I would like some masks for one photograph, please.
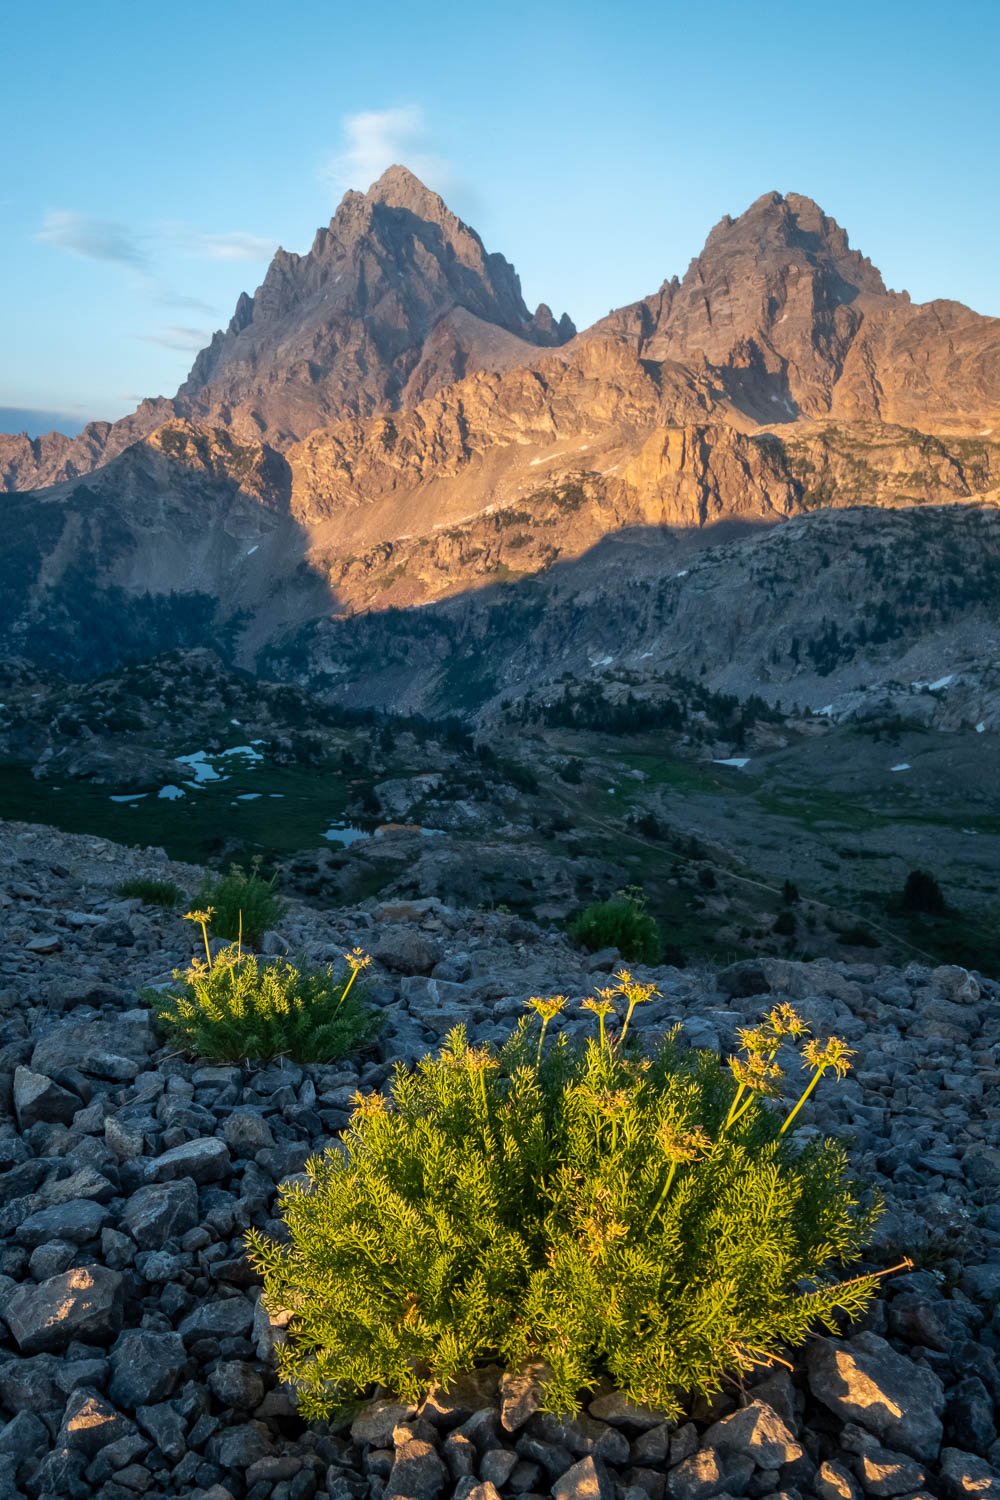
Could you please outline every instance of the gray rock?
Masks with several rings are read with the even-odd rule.
[[[615,1489],[607,1470],[601,1460],[588,1455],[577,1462],[552,1484],[551,1493],[555,1500],[614,1500]]]
[[[17,1288],[7,1300],[3,1310],[3,1316],[21,1352],[27,1354],[61,1349],[75,1339],[102,1345],[117,1336],[123,1317],[123,1279],[120,1273],[95,1265],[74,1268],[36,1285],[25,1284]]]
[[[31,1065],[34,1070],[53,1075],[67,1069],[74,1069],[87,1076],[119,1083],[131,1083],[144,1066],[144,1059],[156,1044],[149,1029],[149,1017],[135,1023],[123,1020],[119,1022],[89,1021],[84,1025],[74,1019],[62,1022],[39,1040],[32,1053]]]
[[[91,1500],[94,1488],[82,1477],[87,1458],[83,1453],[62,1446],[52,1449],[43,1460],[35,1477],[34,1484],[40,1496],[56,1497],[60,1500]]]
[[[67,1402],[57,1440],[58,1445],[92,1457],[101,1449],[135,1431],[132,1424],[104,1398],[87,1389],[77,1389],[72,1392]]]
[[[50,1412],[61,1405],[56,1377],[61,1365],[49,1354],[41,1354],[33,1357],[9,1359],[0,1364],[0,1402],[11,1411],[27,1410],[35,1412]]]
[[[112,1269],[123,1270],[132,1263],[135,1255],[135,1244],[129,1236],[111,1228],[105,1228],[101,1234],[101,1258],[104,1264]]]
[[[755,1401],[715,1423],[703,1434],[702,1443],[704,1447],[737,1453],[746,1452],[760,1469],[778,1469],[803,1457],[804,1450],[787,1426],[770,1405],[761,1400]]]
[[[51,1241],[34,1249],[31,1255],[28,1267],[31,1278],[36,1281],[42,1281],[61,1274],[72,1267],[79,1258],[79,1246],[65,1241]]]
[[[233,1111],[225,1120],[222,1127],[222,1137],[237,1158],[253,1158],[259,1150],[273,1147],[275,1143],[273,1134],[266,1120],[260,1112],[248,1108]]]
[[[248,1422],[241,1425],[228,1428],[211,1439],[206,1450],[210,1458],[224,1469],[240,1473],[271,1453],[272,1447],[268,1428],[263,1422]]]
[[[439,1426],[448,1427],[463,1423],[477,1411],[497,1408],[499,1403],[498,1388],[501,1371],[500,1366],[491,1364],[457,1377],[446,1390],[439,1385],[432,1386],[419,1409],[419,1416]]]
[[[35,1413],[27,1410],[19,1410],[12,1418],[6,1421],[0,1430],[0,1456],[12,1456],[19,1464],[25,1460],[39,1457],[49,1446],[50,1438],[48,1429]]]
[[[138,1408],[136,1415],[140,1429],[149,1436],[163,1457],[171,1463],[178,1463],[184,1456],[187,1450],[184,1421],[171,1402],[166,1402]]]
[[[18,1066],[14,1073],[13,1098],[16,1119],[21,1130],[29,1130],[36,1122],[70,1124],[75,1114],[83,1106],[80,1099],[47,1076],[24,1066]]]
[[[997,1437],[997,1430],[994,1419],[994,1402],[983,1381],[976,1376],[968,1376],[949,1392],[945,1418],[946,1434],[950,1445],[963,1451],[985,1454]]]
[[[976,1301],[988,1306],[1000,1302],[1000,1260],[994,1260],[987,1263],[966,1267],[962,1273],[961,1285],[964,1292]]]
[[[155,1332],[144,1329],[130,1329],[120,1335],[110,1353],[111,1378],[108,1390],[112,1400],[130,1411],[162,1401],[172,1393],[188,1362],[183,1340],[178,1333]]]
[[[909,1456],[888,1450],[876,1444],[857,1455],[854,1464],[855,1472],[866,1494],[874,1496],[878,1500],[885,1500],[914,1491],[924,1484],[926,1477],[924,1469]]]
[[[484,1454],[480,1463],[480,1474],[483,1480],[495,1486],[499,1489],[504,1486],[519,1461],[517,1453],[505,1448],[490,1449]]]
[[[417,1407],[383,1398],[373,1401],[368,1401],[360,1410],[351,1425],[351,1440],[360,1448],[366,1444],[373,1448],[388,1448],[393,1440],[393,1434],[401,1422],[406,1422],[417,1411]]]
[[[587,1415],[572,1419],[558,1417],[548,1413],[539,1413],[531,1419],[528,1429],[532,1435],[551,1443],[560,1444],[576,1457],[593,1456],[620,1467],[629,1461],[630,1452],[628,1439],[622,1431]]]
[[[700,1449],[671,1470],[667,1479],[667,1492],[672,1500],[706,1500],[722,1494],[739,1495],[743,1494],[755,1467],[751,1458],[724,1450]]]
[[[252,1303],[241,1295],[224,1299],[215,1299],[202,1304],[181,1322],[179,1332],[186,1344],[202,1338],[224,1339],[248,1334],[253,1324],[254,1310]]]
[[[115,1190],[108,1178],[91,1165],[84,1165],[66,1177],[47,1181],[41,1189],[42,1196],[51,1204],[65,1203],[75,1199],[89,1199],[99,1203],[108,1203],[115,1195]]]
[[[665,1422],[638,1435],[631,1444],[630,1456],[633,1464],[641,1466],[661,1465],[666,1463],[670,1453],[672,1437],[675,1430],[671,1423]]]
[[[1000,1494],[1000,1473],[986,1461],[976,1456],[951,1447],[945,1447],[940,1454],[939,1482],[944,1500],[967,1500],[971,1496],[978,1500],[995,1500]]]
[[[61,939],[56,934],[46,934],[28,940],[24,946],[26,952],[34,956],[51,954],[61,951],[62,947]]]
[[[492,1481],[484,1478],[481,1482],[477,1482],[473,1476],[459,1481],[454,1490],[452,1500],[501,1500],[499,1491]]]
[[[546,1442],[523,1431],[516,1441],[515,1448],[520,1457],[538,1465],[554,1480],[567,1471],[573,1464],[573,1456],[568,1449],[560,1445]]]
[[[849,1469],[839,1460],[823,1461],[818,1470],[814,1485],[818,1500],[862,1500],[862,1490]]]
[[[134,1430],[128,1434],[103,1447],[86,1469],[86,1477],[96,1484],[103,1483],[114,1477],[117,1484],[130,1489],[128,1474],[137,1468],[133,1461],[148,1454],[150,1444],[147,1438]],[[147,1470],[143,1469],[139,1472],[145,1476],[147,1486],[150,1477]],[[140,1489],[144,1487],[140,1480],[134,1487]]]
[[[104,1122],[104,1134],[106,1143],[120,1162],[137,1159],[142,1155],[144,1143],[143,1132],[138,1128],[130,1128],[112,1114]]]
[[[385,927],[372,955],[384,966],[391,971],[408,975],[429,975],[442,956],[441,943],[409,927]]]
[[[697,1429],[694,1424],[689,1422],[681,1426],[672,1437],[671,1441],[669,1462],[671,1467],[675,1466],[692,1456],[699,1448],[699,1437]]]
[[[943,1384],[932,1371],[897,1354],[883,1338],[865,1331],[848,1340],[817,1339],[809,1347],[805,1360],[812,1393],[843,1421],[855,1421],[890,1446],[923,1461],[934,1461],[940,1448],[943,1430],[941,1419],[945,1403]]]
[[[241,1411],[252,1410],[258,1406],[264,1395],[264,1384],[254,1367],[245,1361],[221,1361],[208,1375],[208,1384],[214,1395],[225,1407]]]
[[[591,1401],[588,1408],[590,1415],[613,1426],[620,1427],[627,1432],[642,1432],[657,1426],[667,1418],[665,1413],[630,1400],[619,1392],[612,1392],[600,1396]]]
[[[500,1408],[502,1425],[506,1431],[517,1431],[540,1409],[544,1396],[544,1384],[553,1377],[551,1367],[541,1360],[527,1363],[520,1371],[505,1371],[500,1380]]]
[[[387,1500],[392,1496],[406,1496],[413,1500],[436,1500],[443,1490],[448,1480],[448,1474],[445,1466],[432,1443],[413,1436],[396,1447],[395,1458],[384,1493]]]
[[[473,1476],[476,1470],[477,1450],[471,1440],[459,1432],[451,1432],[442,1445],[442,1455],[452,1478],[456,1481]]]
[[[225,1143],[214,1137],[203,1137],[175,1146],[150,1162],[146,1169],[147,1182],[160,1183],[186,1178],[197,1184],[213,1182],[229,1176],[231,1165],[230,1153]]]
[[[122,1214],[122,1223],[141,1250],[160,1250],[170,1239],[178,1239],[198,1223],[198,1196],[194,1183],[187,1179],[171,1183],[147,1185],[138,1189],[129,1197]]]
[[[17,1231],[17,1238],[20,1243],[30,1246],[38,1246],[54,1240],[79,1245],[98,1236],[110,1217],[108,1208],[89,1199],[75,1199],[66,1203],[56,1204],[30,1215],[22,1222]]]

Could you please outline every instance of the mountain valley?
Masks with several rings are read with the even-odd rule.
[[[244,295],[174,398],[145,401],[131,417],[66,438],[0,437],[8,539],[0,558],[0,627],[8,657],[0,716],[1,810],[219,863],[259,855],[312,896],[333,901],[376,891],[500,905],[561,924],[586,900],[641,884],[678,956],[753,951],[836,955],[853,937],[898,959],[907,949],[993,964],[998,826],[991,771],[1000,710],[1000,323],[949,301],[918,305],[894,291],[810,198],[770,193],[716,227],[684,276],[578,334],[568,317],[526,308],[515,271],[406,169],[394,166],[366,194],[350,193],[304,257],[279,251],[255,296]],[[950,895],[941,923],[894,909],[908,871],[927,865]],[[213,776],[185,778],[176,758],[202,755]],[[813,904],[797,916],[781,898],[786,881]],[[226,762],[235,745],[265,749]]]

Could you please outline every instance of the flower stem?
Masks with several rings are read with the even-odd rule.
[[[727,1129],[733,1122],[736,1117],[736,1113],[737,1107],[743,1095],[746,1091],[746,1084],[740,1083],[732,1101],[729,1112],[723,1125],[723,1130]]]
[[[212,958],[209,943],[206,920],[201,920],[200,925],[202,930],[207,962],[210,970],[212,966]]]
[[[661,1208],[668,1194],[676,1173],[677,1166],[677,1162],[671,1162],[665,1182],[660,1194],[649,1217],[650,1224],[655,1219]]]
[[[780,1129],[779,1134],[784,1134],[788,1129],[818,1083],[825,1069],[821,1066],[815,1072],[799,1099],[786,1118]]]

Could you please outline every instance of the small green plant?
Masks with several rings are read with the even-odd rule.
[[[646,899],[640,888],[631,886],[616,893],[613,899],[588,905],[569,925],[569,935],[591,952],[614,946],[628,962],[657,963],[662,950],[662,939],[656,922],[646,910]]]
[[[186,970],[174,971],[178,989],[161,993],[146,991],[160,1032],[181,1050],[203,1058],[220,1061],[263,1060],[285,1055],[297,1062],[329,1063],[372,1041],[380,1029],[384,1018],[365,1001],[363,987],[354,988],[357,978],[371,962],[359,949],[345,955],[346,970],[338,977],[331,968],[301,969],[281,958],[263,962],[234,943],[213,956],[208,938],[210,908],[185,914],[201,927],[206,959],[195,958]]]
[[[277,874],[265,881],[260,874],[260,857],[253,859],[249,872],[233,863],[228,874],[213,882],[205,881],[196,898],[201,908],[212,908],[210,929],[212,936],[258,945],[266,931],[277,924],[285,910],[284,904],[275,893]]]
[[[903,911],[940,915],[946,911],[946,903],[940,884],[934,876],[923,870],[915,869],[907,875],[900,902]]]
[[[344,1140],[307,1164],[308,1182],[287,1185],[279,1202],[288,1237],[279,1242],[252,1230],[249,1256],[264,1280],[265,1306],[291,1314],[286,1342],[278,1352],[279,1376],[297,1387],[303,1416],[320,1418],[375,1383],[416,1401],[431,1380],[447,1384],[482,1360],[547,1362],[546,1408],[571,1413],[604,1376],[628,1397],[677,1416],[687,1394],[718,1391],[722,1378],[766,1363],[817,1327],[863,1311],[878,1284],[875,1274],[837,1281],[829,1268],[859,1256],[879,1207],[863,1207],[847,1172],[843,1147],[831,1140],[799,1140],[792,1127],[823,1075],[846,1073],[851,1055],[840,1040],[806,1041],[807,1029],[790,1006],[777,1006],[760,1026],[741,1033],[741,1051],[724,1065],[712,1052],[681,1049],[673,1032],[648,1056],[633,1045],[632,1014],[658,992],[625,972],[584,1004],[597,1018],[598,1035],[582,1042],[547,1035],[566,998],[531,999],[532,1012],[501,1049],[470,1045],[461,1026],[412,1072],[398,1064],[388,1094],[360,1095]],[[781,1086],[780,1047],[798,1043],[808,1079],[790,1108],[765,1103]]]
[[[171,910],[183,901],[183,892],[174,882],[143,877],[139,877],[123,882],[118,888],[117,894],[124,898],[138,899],[148,905],[157,905]]]

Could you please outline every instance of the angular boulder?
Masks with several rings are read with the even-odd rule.
[[[930,1369],[897,1353],[883,1338],[865,1331],[848,1340],[818,1339],[808,1349],[806,1362],[809,1384],[814,1396],[844,1422],[855,1422],[893,1449],[925,1462],[935,1460],[941,1448],[945,1399],[942,1383]]]
[[[23,1283],[10,1294],[3,1307],[3,1316],[22,1355],[63,1349],[74,1339],[104,1345],[117,1335],[122,1323],[124,1281],[121,1274],[98,1265],[88,1265],[74,1268],[37,1284]]]

